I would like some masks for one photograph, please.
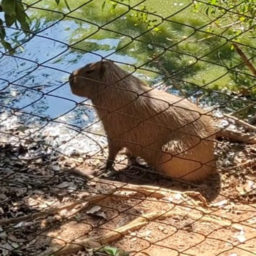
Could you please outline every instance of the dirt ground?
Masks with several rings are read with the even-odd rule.
[[[7,143],[0,143],[0,255],[68,255],[79,256],[99,255],[174,256],[196,255],[203,256],[243,256],[256,255],[256,150],[254,146],[222,141],[217,147],[218,161],[218,174],[200,184],[184,183],[162,177],[148,169],[137,166],[126,168],[126,162],[122,154],[114,167],[118,170],[114,176],[99,176],[99,168],[104,162],[105,155],[91,157],[78,155],[68,158],[60,155],[48,149],[40,140],[35,142],[27,141],[14,145]],[[109,251],[103,249],[106,245],[111,246]]]

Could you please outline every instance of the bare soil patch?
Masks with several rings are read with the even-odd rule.
[[[227,256],[244,255],[256,255],[256,151],[253,145],[247,145],[222,141],[217,148],[218,160],[218,174],[199,184],[190,184],[168,179],[157,174],[148,168],[144,168],[137,166],[126,168],[126,161],[121,154],[115,166],[117,170],[116,174],[112,177],[99,176],[99,168],[104,162],[104,154],[100,156],[96,155],[92,158],[80,155],[69,157],[61,156],[47,148],[40,140],[33,143],[29,141],[13,144],[4,142],[0,146],[0,255],[7,255],[102,255],[113,255],[114,251],[109,252],[98,249],[108,245],[112,248],[120,248],[119,255],[132,255],[141,256],[148,255],[152,256],[193,255],[220,255]]]

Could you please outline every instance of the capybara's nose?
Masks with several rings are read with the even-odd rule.
[[[69,77],[69,83],[72,85],[74,81],[74,76],[73,71]]]

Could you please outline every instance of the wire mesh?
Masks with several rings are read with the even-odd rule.
[[[214,5],[208,1],[197,1],[204,12],[197,11],[194,1],[160,1],[158,6],[155,1],[102,1],[90,0],[58,5],[53,1],[23,1],[31,21],[31,30],[26,35],[18,28],[4,26],[10,38],[15,38],[15,54],[0,48],[1,71],[0,76],[0,134],[0,200],[0,255],[123,255],[176,255],[256,255],[255,165],[255,150],[254,146],[255,92],[255,21],[251,14],[241,13],[236,8],[243,5],[245,1],[238,1],[230,7]],[[114,166],[117,171],[113,177],[102,169],[108,157],[108,146],[118,142],[132,148],[136,156],[145,156],[149,166],[141,159],[129,166],[129,153],[123,151],[115,157]],[[76,78],[86,83],[96,84],[100,82],[103,88],[96,97],[79,97],[71,93],[69,79],[71,72],[85,66]],[[173,179],[152,169],[173,161],[174,159],[190,161],[191,171]],[[116,65],[126,71],[117,78],[112,70],[106,69],[104,76],[112,79],[110,83],[83,73],[93,70],[95,61],[104,65]],[[198,184],[185,180],[187,174],[196,173],[199,169],[209,165],[217,160],[217,173]],[[198,153],[198,147],[204,143],[209,146],[215,144],[215,158],[203,162],[199,160],[210,149],[206,146]],[[207,135],[201,136],[200,129],[207,129],[197,124],[201,120],[210,127]],[[153,161],[159,154],[165,154],[160,163]],[[212,8],[216,11],[209,17],[207,8]],[[248,25],[241,28],[243,19],[249,20]],[[229,32],[232,26],[240,27],[236,32]],[[115,134],[110,137],[108,121]],[[161,131],[168,131],[168,137],[161,137]],[[238,17],[238,22],[229,19],[230,15]],[[171,117],[174,113],[180,118],[179,122]],[[177,144],[187,139],[190,145]],[[195,157],[188,156],[194,149],[197,153]],[[232,141],[220,139],[227,134]],[[121,248],[124,252],[115,253],[115,248]],[[136,86],[122,86],[134,82]],[[70,81],[75,83],[74,74]],[[167,94],[173,95],[172,102]],[[211,129],[211,121],[215,128]]]

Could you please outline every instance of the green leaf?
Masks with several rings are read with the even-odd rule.
[[[68,8],[69,11],[71,11],[71,9],[69,5],[67,0],[64,0],[67,8]]]
[[[103,248],[103,251],[112,256],[116,256],[118,252],[118,248],[107,246]]]
[[[209,14],[209,8],[208,6],[205,12],[208,17]]]
[[[101,7],[102,11],[104,9],[106,4],[106,0],[104,0]]]
[[[56,4],[58,5],[60,2],[60,0],[55,0]]]
[[[9,27],[14,24],[14,23],[16,19],[16,17],[15,16],[11,16],[6,13],[5,14],[5,21],[7,26]]]
[[[238,19],[243,22],[244,20],[245,22],[245,17],[243,16],[242,16]]]
[[[6,34],[4,27],[1,25],[3,25],[3,21],[4,20],[0,19],[0,39],[4,40],[3,39],[5,38]]]
[[[21,2],[17,2],[16,7],[16,15],[17,15],[16,17],[20,24],[23,31],[25,32],[29,32],[30,30],[29,23],[27,19],[28,19],[28,17],[25,12],[24,8]]]
[[[5,40],[1,38],[0,37],[0,42],[7,51],[8,49],[8,51],[11,55],[14,54],[14,50],[11,45],[10,43],[9,43]]]
[[[16,0],[2,0],[2,8],[4,12],[11,16],[16,16],[15,8],[16,6]]]
[[[118,248],[110,246],[106,246],[102,248],[101,247],[100,251],[104,252],[111,256],[128,256],[130,255],[126,252]]]

